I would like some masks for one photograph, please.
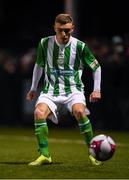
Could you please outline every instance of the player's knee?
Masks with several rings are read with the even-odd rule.
[[[76,119],[81,119],[84,115],[84,110],[82,108],[78,108],[74,110],[73,113]]]
[[[46,114],[44,110],[40,110],[39,108],[36,108],[34,112],[34,116],[35,120],[41,120],[46,119]]]

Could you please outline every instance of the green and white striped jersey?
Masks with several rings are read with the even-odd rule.
[[[99,67],[99,63],[98,62],[85,43],[71,36],[68,43],[65,45],[59,45],[56,39],[56,36],[50,36],[48,37],[42,38],[38,45],[36,62],[39,66],[43,68],[45,72],[44,84],[42,89],[44,93],[50,93],[55,96],[66,94],[67,95],[73,92],[82,91],[84,90],[84,86],[82,81],[81,79],[83,68],[87,65],[94,71]]]

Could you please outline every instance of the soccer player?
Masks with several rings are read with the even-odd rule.
[[[59,105],[64,105],[71,113],[76,119],[78,123],[80,129],[80,133],[84,135],[84,139],[88,147],[93,135],[92,126],[90,121],[87,115],[89,115],[89,111],[86,106],[86,100],[84,94],[84,85],[81,79],[82,73],[85,66],[89,66],[93,72],[94,85],[93,86],[93,92],[91,93],[89,98],[91,102],[98,101],[101,97],[100,87],[101,85],[101,68],[98,62],[86,44],[76,38],[72,37],[72,33],[74,29],[73,18],[68,14],[60,14],[56,16],[54,25],[55,35],[47,37],[42,38],[39,43],[37,51],[37,56],[33,71],[32,84],[30,89],[26,97],[27,100],[32,101],[36,94],[36,90],[40,79],[44,70],[45,73],[44,82],[42,90],[37,100],[34,113],[35,131],[39,148],[40,156],[34,161],[28,164],[34,166],[44,164],[48,164],[53,163],[48,149],[48,132],[47,119],[51,119],[54,123],[58,123],[57,114],[57,110]],[[102,163],[96,160],[89,154],[89,159],[93,165],[99,165]]]

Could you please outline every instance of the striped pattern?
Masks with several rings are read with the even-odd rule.
[[[94,71],[99,65],[98,61],[97,61],[84,42],[80,41],[77,39],[71,36],[69,42],[64,46],[59,45],[56,40],[55,36],[50,36],[45,38],[44,38],[40,41],[37,52],[37,59],[36,61],[38,65],[44,68],[45,72],[45,76],[43,89],[43,93],[48,93],[48,92],[55,96],[62,95],[64,94],[67,95],[73,92],[79,91],[83,91],[84,87],[83,83],[81,79],[83,67],[87,65]]]

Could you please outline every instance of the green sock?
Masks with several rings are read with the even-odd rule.
[[[40,153],[47,157],[49,157],[48,146],[48,129],[47,122],[44,120],[40,121],[37,122],[36,120],[35,125],[35,135],[36,135],[39,147],[39,149]]]
[[[87,116],[84,116],[83,118],[79,120],[79,123],[80,133],[84,135],[85,141],[85,142],[89,147],[90,142],[93,137],[93,133],[92,126],[90,122],[90,121]]]

